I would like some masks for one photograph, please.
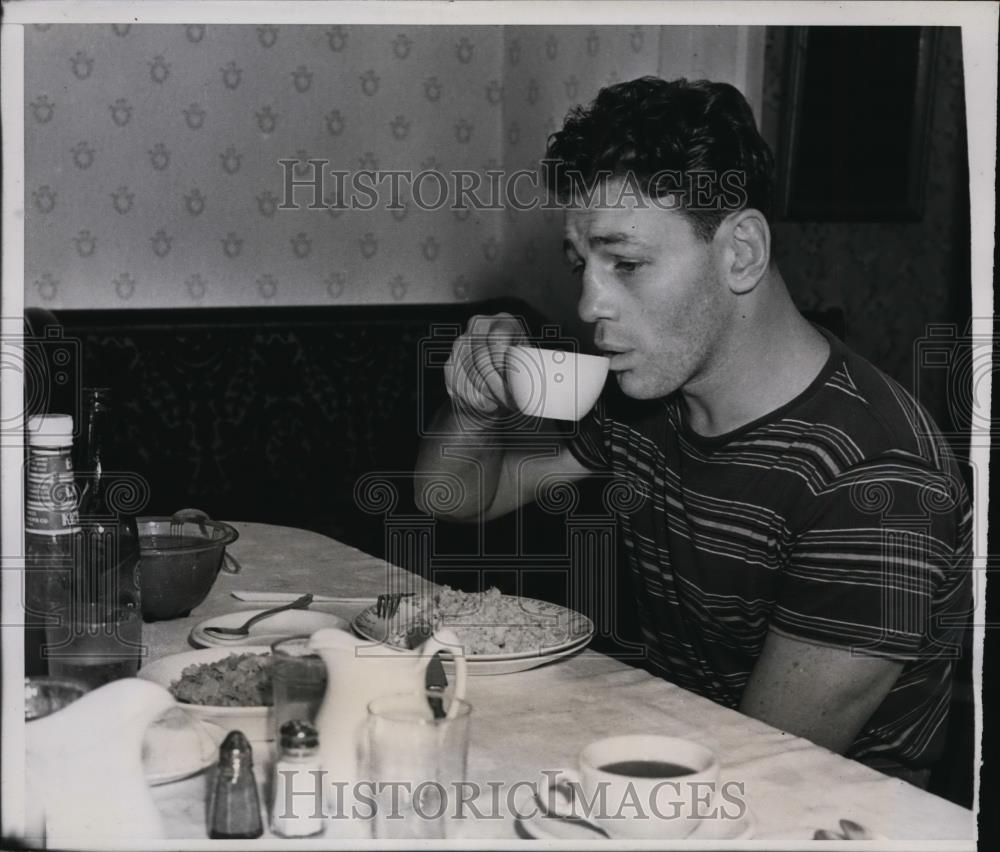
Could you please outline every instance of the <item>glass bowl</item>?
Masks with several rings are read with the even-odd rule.
[[[137,517],[140,552],[139,572],[143,618],[147,621],[184,617],[205,599],[221,569],[235,573],[240,569],[235,560],[225,558],[226,547],[238,539],[239,532],[228,524],[201,516]]]

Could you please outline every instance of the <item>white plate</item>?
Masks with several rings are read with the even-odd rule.
[[[516,819],[517,834],[528,839],[571,841],[610,841],[608,838],[586,827],[564,819],[537,814]],[[754,835],[755,821],[750,811],[746,810],[740,819],[716,819],[703,821],[692,834],[682,839],[691,841],[724,840],[728,841],[751,839]]]
[[[273,739],[273,710],[271,706],[240,707],[212,706],[180,703],[180,705],[200,720],[210,722],[221,727],[225,733],[240,729],[249,740],[264,741]],[[169,690],[172,683],[180,678],[182,670],[191,665],[216,662],[230,655],[247,653],[270,654],[269,646],[255,646],[239,645],[234,647],[220,647],[189,651],[162,657],[146,664],[138,671],[138,677],[153,681]]]
[[[543,647],[533,651],[504,654],[484,654],[467,656],[469,675],[495,675],[515,673],[539,667],[581,650],[590,642],[595,630],[593,623],[588,617],[556,604],[529,598],[519,598],[522,607],[529,612],[548,616],[567,625],[567,639],[554,645]],[[390,623],[376,615],[376,606],[367,607],[353,619],[351,625],[360,636],[376,642],[384,642],[390,632],[394,634],[399,630],[400,624],[398,620],[405,617],[407,601],[404,600],[399,612]],[[444,626],[452,626],[461,641],[461,625],[448,625],[446,621]],[[446,662],[446,668],[450,671],[450,664]]]
[[[188,711],[185,705],[179,705],[170,709],[150,725],[146,732],[143,743],[143,764],[147,783],[154,786],[186,778],[205,769],[217,760],[219,747],[226,733],[216,725],[202,720]]]
[[[293,636],[309,635],[323,628],[349,629],[349,622],[340,616],[316,610],[287,610],[269,617],[251,626],[249,634],[243,637],[229,637],[219,636],[207,631],[206,627],[238,627],[260,612],[265,612],[267,608],[233,612],[209,618],[194,626],[190,635],[191,641],[202,647],[234,647],[242,645],[270,645],[279,640]]]

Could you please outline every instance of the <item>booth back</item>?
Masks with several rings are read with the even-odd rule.
[[[114,403],[113,465],[141,476],[149,486],[144,514],[169,513],[184,507],[200,508],[214,517],[286,524],[316,530],[363,546],[378,538],[379,518],[356,504],[355,486],[367,473],[412,471],[421,425],[445,399],[440,356],[473,313],[507,310],[537,324],[537,316],[524,304],[507,301],[464,305],[352,308],[110,311],[64,311],[58,315],[64,338],[75,345],[80,366],[70,385],[111,387]],[[411,499],[410,488],[399,488],[404,500]],[[61,405],[73,405],[66,393]]]

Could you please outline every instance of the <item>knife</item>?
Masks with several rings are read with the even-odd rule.
[[[230,592],[231,596],[239,600],[250,602],[291,602],[301,597],[303,593],[295,592],[263,591],[235,590]],[[349,597],[342,597],[313,594],[313,602],[363,604],[371,604],[377,602],[377,596]]]
[[[431,659],[425,672],[425,689],[428,694],[428,703],[432,711],[434,719],[443,719],[446,715],[442,696],[431,695],[432,692],[442,692],[448,685],[447,677],[439,654],[435,654]],[[408,632],[406,639],[407,648],[417,649],[431,637],[432,633],[429,626],[424,624],[418,624]]]

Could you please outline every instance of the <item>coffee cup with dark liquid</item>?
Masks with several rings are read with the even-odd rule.
[[[658,760],[637,759],[633,760],[616,761],[599,767],[602,772],[629,777],[644,778],[671,778],[689,775],[695,772],[692,768],[684,765]]]
[[[612,838],[644,840],[653,839],[681,839],[689,836],[698,826],[711,817],[718,779],[719,765],[714,753],[703,745],[689,740],[657,735],[622,735],[595,741],[584,748],[578,758],[579,771],[564,770],[550,780],[561,786],[567,781],[574,792],[571,815],[585,819],[604,829]]]

